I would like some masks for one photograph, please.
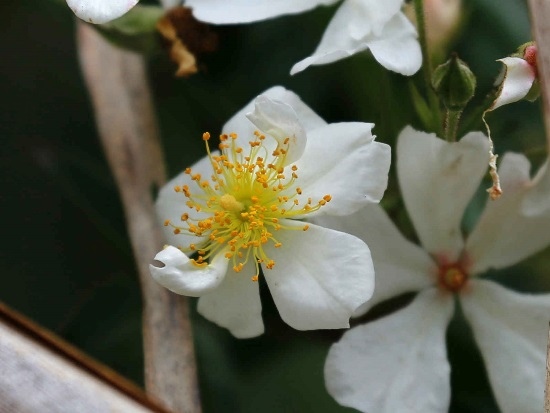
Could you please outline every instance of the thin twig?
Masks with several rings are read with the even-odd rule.
[[[550,413],[550,332],[549,330],[547,349],[546,373],[545,399],[545,406],[544,404],[545,413]]]
[[[78,22],[78,44],[82,69],[95,111],[97,126],[106,155],[119,189],[126,216],[127,225],[139,273],[144,305],[143,314],[143,331],[145,366],[145,382],[147,392],[175,411],[183,413],[197,413],[201,411],[198,391],[192,333],[188,315],[188,304],[185,298],[174,294],[156,284],[150,276],[148,266],[154,256],[163,245],[163,239],[155,215],[151,192],[153,188],[161,186],[165,180],[164,165],[153,108],[146,78],[144,61],[140,56],[116,48],[103,39],[91,26]]]
[[[541,87],[541,92],[543,103],[543,114],[546,132],[547,144],[550,153],[550,48],[548,47],[550,44],[550,2],[547,0],[528,0],[532,25],[533,37],[537,44],[537,56],[538,76]],[[546,372],[545,403],[544,408],[546,413],[550,413],[550,332],[549,334],[547,353]]]
[[[538,77],[541,85],[541,94],[543,102],[544,112],[544,119],[546,130],[546,136],[549,149],[550,149],[550,46],[550,2],[547,0],[529,0],[529,5],[531,17],[533,35],[538,47],[537,48]]]

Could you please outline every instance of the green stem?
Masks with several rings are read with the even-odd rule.
[[[441,113],[438,99],[432,87],[431,81],[432,79],[432,67],[431,60],[428,48],[426,33],[426,29],[424,9],[423,0],[414,0],[414,6],[421,50],[422,54],[423,64],[422,66],[427,95],[430,107],[436,120],[437,130],[435,131],[439,134],[441,132],[440,128],[441,122]]]
[[[461,124],[460,135],[464,135],[468,131],[478,128],[482,122],[481,117],[482,119],[483,114],[492,104],[496,100],[498,88],[494,88],[485,96],[484,100],[471,111],[467,112]]]
[[[445,139],[449,142],[456,142],[456,136],[461,115],[462,111],[448,110],[446,111],[445,128]]]

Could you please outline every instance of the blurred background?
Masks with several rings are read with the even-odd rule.
[[[0,299],[137,383],[142,384],[141,299],[134,263],[116,187],[101,150],[90,103],[79,69],[74,40],[75,18],[63,0],[3,0],[0,4],[0,140],[0,196],[1,202]],[[337,6],[251,25],[214,27],[219,37],[218,51],[204,58],[201,72],[187,79],[174,78],[175,67],[162,52],[150,57],[150,78],[170,176],[203,156],[202,131],[219,132],[224,121],[259,93],[277,83],[293,90],[328,122],[355,120],[375,123],[377,139],[392,145],[404,124],[420,126],[410,102],[407,79],[382,69],[367,53],[331,65],[313,67],[291,78],[290,67],[313,51]],[[350,412],[355,410],[339,407],[324,390],[323,365],[330,344],[338,340],[342,331],[297,332],[281,321],[264,284],[262,288],[266,334],[256,339],[238,340],[193,312],[193,319],[204,412]],[[479,80],[474,104],[483,99],[501,69],[497,59],[513,53],[520,44],[530,40],[528,12],[524,0],[464,0],[460,32],[448,47],[468,63]],[[453,391],[451,412],[498,412],[477,348],[473,344],[470,331],[459,314],[448,329]],[[502,108],[488,116],[498,154],[509,150],[527,153],[535,166],[543,160],[545,142],[539,103],[522,102]],[[520,291],[550,291],[550,249],[520,264],[488,275]],[[415,239],[392,179],[384,202],[405,233]],[[465,215],[464,228],[471,228],[486,199],[482,188]],[[393,304],[380,307],[361,321],[376,317],[408,301],[407,296]],[[475,121],[467,128],[480,130],[482,125]]]

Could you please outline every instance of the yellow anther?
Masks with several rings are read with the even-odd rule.
[[[186,225],[179,227],[166,220],[164,224],[176,233],[183,233],[202,238],[201,243],[182,247],[182,251],[186,253],[199,250],[197,258],[193,261],[194,265],[204,267],[218,253],[231,260],[233,271],[239,272],[250,263],[254,263],[256,267],[256,274],[248,274],[254,281],[258,281],[260,265],[265,269],[272,269],[276,263],[266,254],[270,247],[279,248],[283,245],[272,234],[280,230],[308,230],[309,226],[304,223],[297,227],[279,224],[281,218],[291,219],[316,210],[331,200],[331,195],[326,195],[314,205],[309,197],[307,203],[301,201],[302,189],[294,184],[298,180],[297,165],[285,166],[285,160],[293,140],[287,136],[270,155],[263,145],[264,135],[256,130],[248,148],[238,146],[237,135],[233,133],[220,135],[220,146],[221,153],[211,154],[209,147],[210,134],[206,131],[203,135],[212,168],[212,172],[204,174],[209,178],[203,180],[200,174],[188,167],[185,171],[197,184],[192,190],[186,185],[175,185],[174,190],[183,193],[187,198],[184,202],[190,209],[200,212],[204,211],[206,218],[201,219],[191,218],[187,212],[180,214],[181,221]]]
[[[170,224],[170,219],[169,221],[168,219],[164,221],[164,226],[169,226]]]
[[[193,259],[190,260],[193,265],[199,267],[199,268],[203,268],[207,266],[208,264],[205,262],[200,262]]]
[[[255,275],[251,277],[251,279],[253,282],[257,282],[259,278],[259,276],[257,275]]]

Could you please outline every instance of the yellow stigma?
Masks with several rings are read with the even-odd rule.
[[[245,208],[243,203],[240,202],[236,200],[234,196],[230,194],[225,194],[220,197],[219,202],[220,206],[225,210],[228,211],[237,212],[241,211]]]
[[[285,225],[284,219],[300,219],[305,215],[319,209],[332,199],[328,194],[315,203],[297,186],[298,170],[297,165],[286,165],[286,157],[289,150],[290,139],[286,139],[271,150],[264,145],[266,137],[256,130],[253,138],[248,144],[246,149],[237,144],[237,134],[220,135],[220,154],[212,154],[209,147],[210,133],[204,133],[202,137],[206,144],[206,148],[212,168],[210,179],[193,172],[190,167],[185,170],[195,185],[194,190],[186,185],[173,187],[175,191],[187,199],[181,203],[189,209],[181,213],[181,227],[167,219],[163,225],[172,227],[174,234],[194,235],[204,240],[179,249],[185,252],[196,252],[199,256],[192,262],[201,267],[212,257],[218,253],[223,253],[225,258],[232,261],[232,267],[235,272],[240,272],[249,260],[255,263],[255,273],[250,278],[257,282],[260,264],[269,270],[275,266],[275,261],[266,254],[264,247],[269,244],[276,248],[280,248],[284,245],[275,237],[278,230],[306,230],[310,227],[306,224],[301,226]],[[199,219],[193,217],[194,211],[199,212],[203,218]]]

